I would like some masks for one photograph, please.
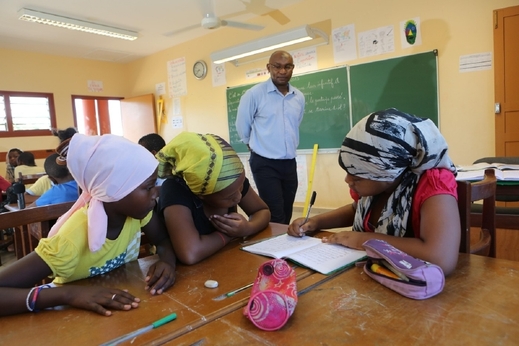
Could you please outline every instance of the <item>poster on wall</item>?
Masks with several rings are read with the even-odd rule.
[[[295,75],[303,73],[317,70],[317,49],[314,45],[313,47],[306,48],[292,51],[290,51],[291,56],[292,55],[295,67],[293,74]]]
[[[226,74],[225,65],[224,63],[220,64],[215,64],[211,61],[212,77],[212,81],[213,87],[224,85],[226,85]]]
[[[183,128],[183,117],[181,116],[173,116],[171,122],[173,130],[174,129],[179,129]]]
[[[168,85],[169,89],[169,98],[183,96],[187,95],[187,90],[186,67],[185,58],[181,57],[167,62]]]
[[[384,54],[387,53],[394,52],[395,49],[394,44],[394,27],[391,25],[359,33],[358,36],[359,53],[361,58]]]
[[[334,57],[334,63],[340,63],[346,61],[358,59],[357,58],[356,37],[354,24],[347,25],[337,28],[332,31],[332,38]]]
[[[155,94],[158,96],[165,95],[166,93],[166,83],[164,82],[160,83],[157,83],[155,86]]]
[[[88,80],[87,83],[88,90],[91,92],[102,92],[103,90],[103,83],[102,81],[92,80]]]
[[[416,17],[402,22],[400,24],[400,34],[401,44],[403,49],[415,46],[421,45],[422,43],[421,33],[420,18]]]

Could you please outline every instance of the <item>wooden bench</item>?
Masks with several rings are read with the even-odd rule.
[[[52,226],[58,218],[71,208],[74,202],[63,203],[45,206],[28,208],[20,210],[7,212],[0,214],[0,224],[3,229],[15,228],[14,238],[16,255],[18,259],[22,258],[34,250],[41,238],[46,237]]]
[[[2,229],[15,228],[14,239],[14,243],[17,259],[24,257],[35,249],[40,239],[47,237],[50,230],[58,218],[70,209],[75,202],[68,202],[58,204],[29,208],[2,213],[0,215],[0,224]],[[139,258],[145,257],[151,255],[150,250],[151,246],[145,234],[141,234],[141,250],[139,254]]]

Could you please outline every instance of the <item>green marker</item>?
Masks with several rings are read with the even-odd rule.
[[[151,330],[159,327],[171,321],[175,320],[177,316],[176,313],[173,313],[161,319],[154,322],[150,325],[129,333],[122,336],[109,341],[100,345],[101,346],[117,345],[121,343],[131,339],[137,336],[145,333]]]

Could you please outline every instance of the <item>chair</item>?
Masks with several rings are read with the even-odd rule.
[[[460,252],[480,255],[492,257],[496,258],[496,239],[495,214],[496,208],[495,203],[496,189],[497,181],[493,169],[487,169],[483,180],[477,182],[457,181],[458,204],[461,227],[461,233]],[[480,228],[478,228],[479,234],[477,241],[471,241],[471,209],[473,202],[483,200],[482,211],[482,219]]]
[[[41,173],[24,175],[23,176],[21,172],[19,172],[19,176],[18,181],[20,181],[24,183],[25,184],[32,184],[36,182],[39,178],[46,175],[46,173]]]
[[[38,243],[39,239],[47,236],[50,229],[56,220],[67,211],[75,202],[68,202],[57,204],[23,209],[15,211],[0,213],[0,225],[4,228],[15,228],[14,236],[16,255],[19,259],[32,252]]]
[[[519,206],[508,206],[498,205],[496,208],[496,228],[511,229],[519,229]],[[519,202],[519,184],[517,185],[497,185],[496,196],[496,201],[503,205],[506,202]],[[475,161],[474,164],[482,162],[492,164],[492,163],[515,164],[519,165],[519,157],[485,157]],[[481,226],[481,216],[482,210],[480,204],[474,204],[472,207],[471,223],[476,226]]]

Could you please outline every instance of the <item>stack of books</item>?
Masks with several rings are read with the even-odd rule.
[[[488,163],[481,162],[476,164],[464,166],[457,166],[458,172],[456,180],[461,181],[465,180],[470,181],[476,181],[484,179],[484,171],[489,168],[494,169],[495,174],[497,181],[519,181],[519,164]]]

